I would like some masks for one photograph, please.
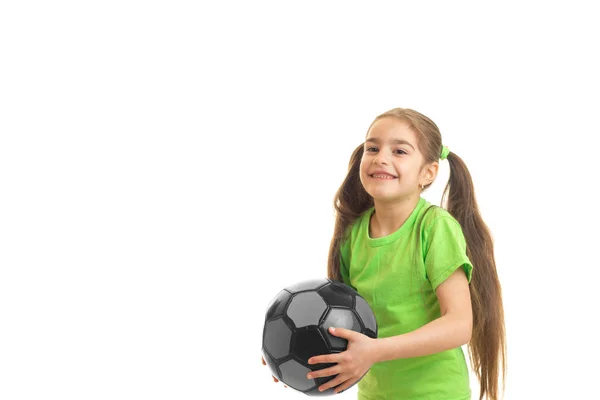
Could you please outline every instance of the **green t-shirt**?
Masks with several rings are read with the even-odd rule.
[[[378,337],[383,338],[410,332],[441,316],[435,289],[459,267],[463,267],[470,283],[473,267],[466,253],[466,242],[460,225],[447,211],[420,198],[419,202],[407,220],[396,232],[384,237],[369,238],[369,222],[374,209],[367,210],[349,229],[349,236],[341,245],[341,274],[345,283],[354,288],[372,307],[378,323]],[[397,400],[467,400],[471,398],[467,363],[461,347],[428,356],[399,359],[376,363],[358,384],[358,397],[362,400],[392,399]]]

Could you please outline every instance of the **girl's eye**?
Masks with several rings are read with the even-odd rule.
[[[404,150],[398,149],[394,151],[394,153],[399,154],[407,154]]]
[[[377,151],[377,148],[375,147],[369,147],[365,150],[368,152],[373,152]]]

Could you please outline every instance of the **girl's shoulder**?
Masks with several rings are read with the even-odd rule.
[[[442,223],[458,224],[458,221],[445,209],[439,206],[431,204],[427,202],[426,203],[421,212],[418,219],[418,223],[421,231],[428,231],[434,227],[437,223],[444,222]]]

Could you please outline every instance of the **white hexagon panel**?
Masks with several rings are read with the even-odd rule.
[[[289,326],[284,322],[283,318],[280,318],[267,322],[264,334],[265,336],[264,341],[266,349],[273,358],[278,359],[289,355],[290,349],[290,341],[292,332]]]
[[[295,295],[292,299],[287,310],[287,315],[293,322],[296,328],[300,328],[311,325],[318,325],[321,317],[327,309],[327,305],[321,296],[315,292],[306,292]]]

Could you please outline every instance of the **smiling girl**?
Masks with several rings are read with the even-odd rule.
[[[379,327],[379,337],[374,339],[353,331],[340,328],[331,330],[331,334],[348,340],[347,350],[339,354],[319,355],[308,361],[312,364],[331,363],[335,365],[310,373],[308,377],[337,376],[321,386],[320,390],[334,389],[339,393],[358,382],[358,398],[362,400],[388,399],[469,400],[471,396],[468,368],[461,346],[467,345],[473,368],[480,382],[479,398],[499,399],[499,379],[505,375],[505,332],[501,288],[496,269],[491,235],[479,212],[470,175],[462,159],[443,145],[439,129],[429,118],[411,109],[395,108],[376,117],[369,128],[364,142],[352,153],[347,174],[335,197],[336,221],[330,249],[328,277],[342,281],[355,289],[373,308]],[[446,208],[431,205],[421,195],[436,179],[440,160],[448,159],[451,174],[443,196],[449,195]]]

